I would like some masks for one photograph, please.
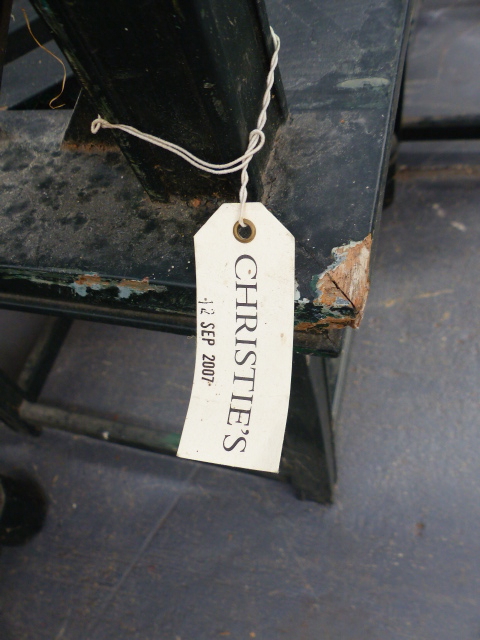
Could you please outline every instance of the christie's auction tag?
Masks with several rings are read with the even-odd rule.
[[[293,342],[294,279],[294,236],[260,203],[247,203],[245,213],[248,237],[242,237],[242,228],[237,225],[240,204],[223,204],[195,236],[197,303],[197,347],[194,380],[189,407],[177,455],[184,458],[237,467],[278,473],[288,409],[290,392]]]

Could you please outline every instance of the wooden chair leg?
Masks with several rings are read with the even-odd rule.
[[[0,418],[7,426],[15,431],[29,435],[38,435],[41,433],[40,429],[25,422],[19,415],[20,406],[25,397],[25,395],[17,384],[11,380],[0,370]]]
[[[335,463],[334,459],[330,404],[327,375],[324,359],[319,357],[310,357],[295,353],[293,363],[291,398],[282,461],[281,472],[288,476],[300,498],[326,504],[331,502],[335,476]]]

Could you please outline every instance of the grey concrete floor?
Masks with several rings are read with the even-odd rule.
[[[339,480],[333,507],[298,501],[288,485],[228,470],[210,467],[47,430],[40,439],[30,440],[0,429],[2,469],[23,468],[39,479],[49,495],[50,507],[45,529],[24,548],[4,549],[0,558],[1,637],[10,640],[33,638],[79,640],[255,638],[267,639],[398,640],[402,639],[473,640],[480,637],[480,431],[478,386],[480,318],[478,296],[480,284],[478,203],[480,199],[480,172],[470,166],[468,172],[420,170],[400,172],[395,204],[385,212],[369,304],[364,324],[355,338],[342,411],[336,434]],[[128,354],[145,354],[144,364],[162,396],[171,383],[172,360],[184,358],[190,347],[186,338],[168,342],[162,334],[84,324],[71,334],[49,387],[51,395],[81,403],[92,399],[93,375],[105,393],[104,370],[108,368],[113,405],[139,373],[128,366]],[[100,366],[91,369],[79,352],[88,341],[87,354],[98,349]],[[176,381],[188,400],[189,366],[183,367]],[[151,388],[140,403],[150,402],[163,422],[155,392]],[[173,399],[167,421],[181,425],[182,404],[175,417]]]
[[[226,469],[215,468],[49,430],[39,439],[20,437],[0,425],[0,471],[23,469],[38,479],[49,497],[49,511],[44,530],[23,548],[3,548],[0,557],[0,640],[209,640],[217,638],[272,640],[472,640],[480,639],[480,427],[479,409],[480,317],[480,217],[480,145],[473,143],[419,143],[402,145],[395,203],[384,213],[365,322],[355,336],[342,409],[335,433],[339,477],[333,506],[298,501],[288,485]],[[145,425],[180,430],[192,375],[193,345],[187,339],[150,332],[76,322],[44,390],[43,399],[89,411],[139,419]],[[42,318],[5,311],[0,312],[0,365],[13,374],[18,372],[41,323]],[[457,23],[472,2],[451,3],[457,37],[448,45],[455,51],[475,48],[471,29]],[[429,3],[423,25],[446,20],[445,3]],[[415,114],[419,84],[410,87],[408,109]],[[450,74],[445,53],[443,71]]]

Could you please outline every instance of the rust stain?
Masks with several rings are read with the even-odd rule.
[[[75,284],[82,286],[93,287],[97,286],[103,287],[107,286],[111,286],[111,282],[106,280],[102,280],[102,278],[97,274],[86,274],[78,276],[75,280]]]
[[[316,291],[316,297],[313,301],[314,306],[319,307],[325,317],[315,322],[302,322],[296,325],[295,330],[312,333],[320,332],[326,329],[335,328],[341,329],[347,326],[358,328],[362,319],[369,290],[369,270],[372,238],[370,233],[363,241],[354,242],[332,249],[332,255],[335,261],[319,276],[315,285]]]
[[[335,328],[340,330],[346,326],[353,326],[344,318],[327,317],[312,323],[308,322],[302,322],[295,325],[295,331],[304,332],[312,334],[319,334],[323,332],[327,329]]]
[[[147,276],[141,280],[130,280],[124,279],[119,282],[116,286],[121,287],[125,287],[131,290],[142,293],[144,292],[156,290],[156,287],[149,284],[149,280]]]
[[[93,154],[98,153],[102,153],[110,151],[120,151],[118,146],[112,137],[112,140],[90,140],[80,141],[80,142],[67,139],[62,141],[61,148],[66,151],[78,151],[86,154],[91,153]]]
[[[158,293],[166,291],[166,286],[160,285],[150,284],[148,276],[141,280],[125,279],[118,281],[103,278],[97,274],[80,274],[70,286],[74,289],[77,294],[83,297],[87,295],[87,288],[96,291],[109,288],[114,288],[118,289],[117,298],[129,298],[132,294],[137,295],[145,293],[149,291],[154,291]]]

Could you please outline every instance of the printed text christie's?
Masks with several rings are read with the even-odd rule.
[[[236,296],[236,315],[233,389],[226,423],[232,427],[225,435],[223,441],[223,448],[228,452],[235,450],[242,452],[246,451],[248,434],[255,389],[255,379],[257,356],[257,337],[256,333],[258,325],[257,306],[257,281],[258,269],[256,261],[251,255],[245,254],[239,256],[235,262]]]

